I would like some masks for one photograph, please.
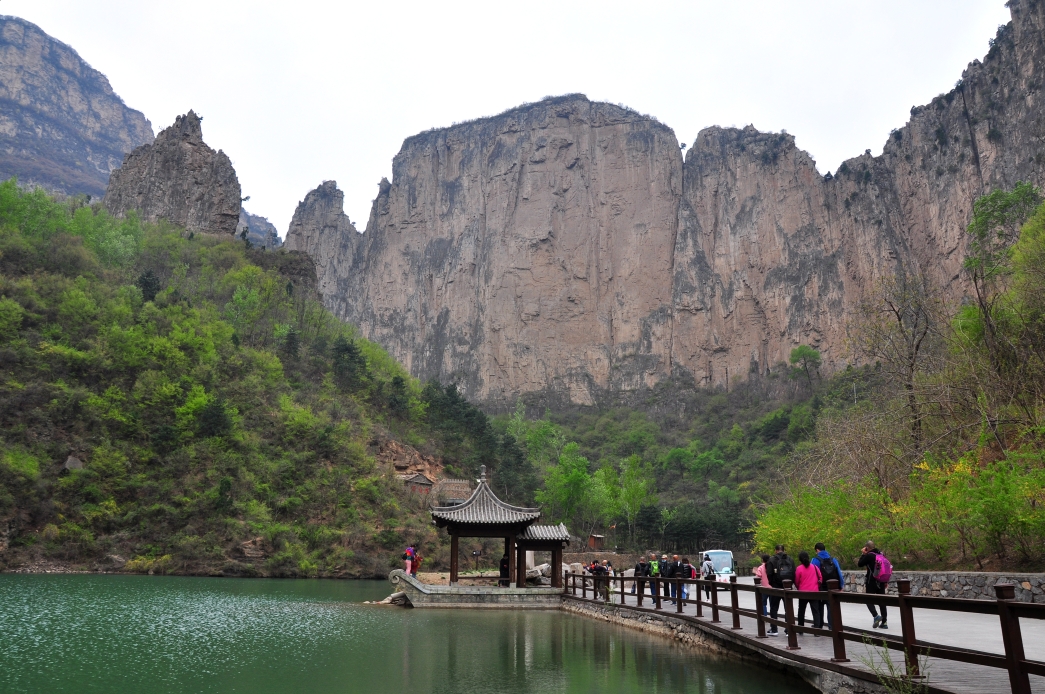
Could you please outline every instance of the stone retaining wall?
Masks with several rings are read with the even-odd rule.
[[[886,591],[891,594],[896,594],[897,588],[896,581],[900,579],[911,579],[911,591],[913,595],[975,599],[996,599],[994,588],[995,583],[1011,583],[1015,585],[1016,600],[1024,602],[1045,603],[1045,573],[957,572],[894,571],[892,580]],[[864,592],[866,571],[844,571],[847,592]]]

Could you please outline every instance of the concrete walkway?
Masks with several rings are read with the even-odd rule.
[[[917,638],[923,642],[1000,654],[1004,653],[999,619],[994,616],[919,609],[915,609],[914,616]],[[704,617],[697,618],[695,605],[685,605],[682,615],[740,638],[750,647],[772,653],[783,658],[821,661],[827,669],[838,669],[830,661],[833,656],[832,639],[799,633],[799,651],[786,651],[787,639],[782,630],[778,637],[757,639],[757,620],[745,616],[741,618],[742,631],[731,631],[732,615],[721,611],[719,624],[711,625],[711,607],[704,607]],[[969,664],[929,657],[928,664],[929,682],[936,689],[957,694],[1011,694],[1007,670]],[[1021,623],[1025,652],[1030,659],[1045,660],[1045,620],[1022,619]],[[851,661],[844,666],[867,673],[872,671],[867,662],[879,662],[881,649],[872,648],[861,642],[846,641],[847,656]],[[872,638],[881,632],[871,628],[872,618],[865,605],[843,603],[843,622],[848,629],[865,629],[868,637]],[[654,614],[648,588],[642,609],[636,606],[636,596],[627,593],[625,608]],[[886,633],[901,636],[898,610],[890,609],[890,628]],[[1045,694],[1045,678],[1031,675],[1031,690],[1036,694]],[[741,608],[753,608],[754,594],[741,592],[739,598]],[[662,598],[662,613],[668,616],[679,616],[674,605]],[[888,654],[903,672],[903,653],[892,649]],[[718,597],[727,605],[730,594],[724,592]],[[613,603],[620,604],[620,594],[613,594]],[[811,627],[811,619],[807,618],[806,625]],[[779,618],[784,619],[782,605]]]

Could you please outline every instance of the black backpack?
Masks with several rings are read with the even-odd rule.
[[[790,580],[793,582],[795,578],[795,566],[793,561],[789,555],[785,554],[779,557],[777,565],[777,569],[778,577],[781,582],[785,580]]]
[[[830,557],[826,559],[820,559],[820,567],[822,579],[822,585],[826,590],[827,582],[830,580],[840,580],[840,576],[834,560]]]

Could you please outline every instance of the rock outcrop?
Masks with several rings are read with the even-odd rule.
[[[241,190],[236,173],[227,155],[222,151],[215,152],[203,141],[200,117],[190,110],[186,115],[178,116],[175,123],[161,132],[152,144],[139,147],[126,156],[121,167],[112,172],[105,196],[105,205],[112,214],[119,216],[135,209],[147,221],[163,219],[191,231],[233,236],[236,231],[241,211]]]
[[[22,183],[39,185],[49,190],[69,194],[87,194],[98,197],[104,194],[111,170],[119,166],[125,153],[154,140],[152,126],[141,112],[128,108],[114,92],[106,77],[86,63],[73,49],[49,36],[34,24],[12,16],[0,16],[0,180],[17,176]]]
[[[243,232],[246,231],[245,239],[250,242],[252,246],[272,250],[282,247],[283,243],[276,228],[267,218],[249,213],[245,209],[241,209],[238,223],[235,232],[237,238],[243,237]]]
[[[1011,1],[1012,23],[1000,29],[985,60],[971,63],[955,89],[912,111],[911,121],[891,136],[881,156],[860,155],[825,177],[789,135],[717,127],[703,130],[683,161],[672,129],[633,111],[571,95],[524,106],[496,116],[408,138],[393,163],[393,181],[382,181],[365,233],[358,235],[341,210],[341,194],[331,182],[312,192],[299,207],[286,244],[316,258],[321,292],[330,307],[388,349],[418,377],[457,381],[466,394],[492,406],[538,390],[592,404],[608,391],[635,390],[673,377],[713,386],[774,368],[799,344],[812,344],[836,367],[844,363],[846,318],[876,280],[903,268],[922,272],[958,297],[966,289],[961,269],[972,203],[980,194],[1024,180],[1045,183],[1045,2]]]

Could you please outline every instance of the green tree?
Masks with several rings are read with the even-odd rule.
[[[550,467],[544,481],[544,487],[536,493],[537,502],[551,509],[552,518],[562,521],[570,521],[576,518],[578,513],[588,496],[592,482],[588,459],[579,453],[578,443],[569,443],[564,447],[557,464]]]
[[[355,341],[346,339],[344,335],[338,335],[332,346],[332,365],[335,378],[342,387],[351,390],[357,389],[363,381],[367,368],[367,361]]]
[[[651,472],[638,455],[631,455],[623,461],[619,481],[618,508],[621,515],[623,515],[628,526],[629,539],[634,539],[635,521],[642,508],[656,503],[655,488],[655,483]]]
[[[148,269],[140,274],[135,283],[142,293],[143,301],[149,302],[154,300],[161,288],[160,280],[151,269]]]
[[[789,363],[798,371],[804,374],[811,390],[812,388],[812,372],[818,372],[821,362],[821,356],[818,351],[807,345],[800,345],[791,351],[789,359]]]

